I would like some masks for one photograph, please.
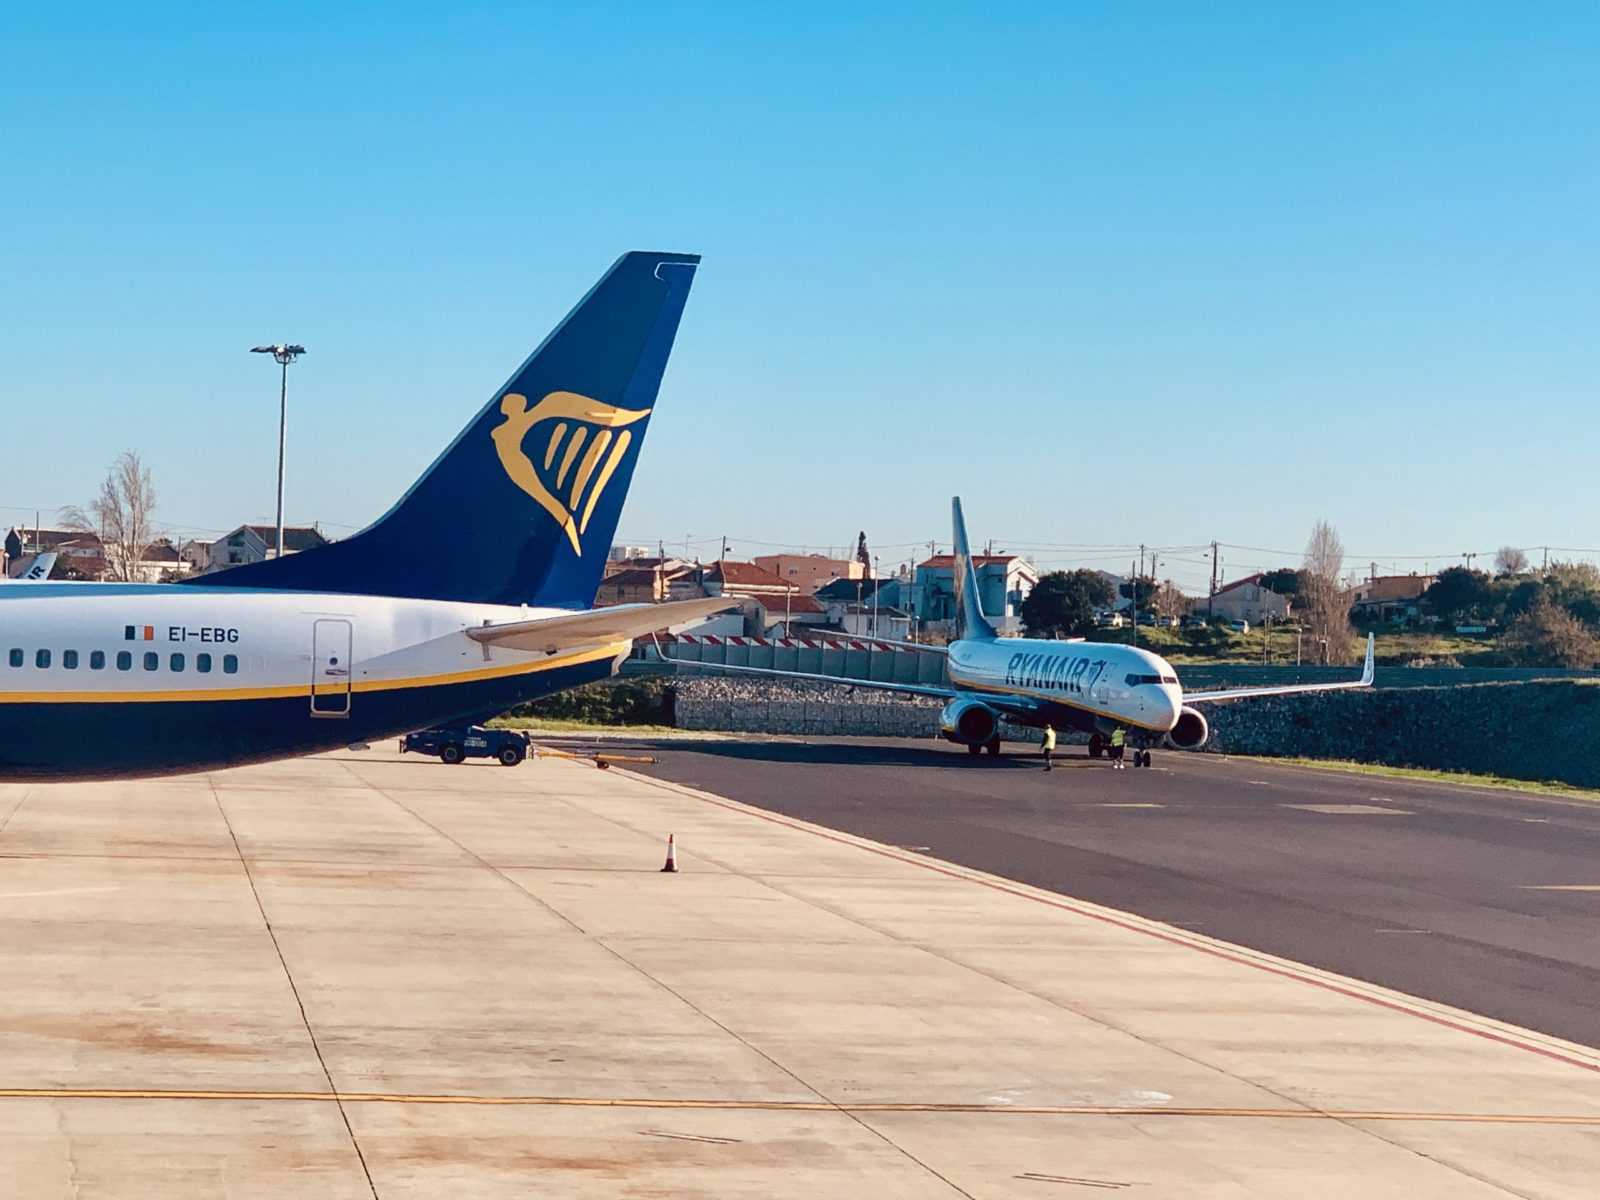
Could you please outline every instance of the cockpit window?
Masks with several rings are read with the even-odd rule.
[[[1161,678],[1161,682],[1165,684],[1177,684],[1179,681],[1175,675],[1163,675]]]
[[[1127,686],[1174,684],[1178,682],[1176,676],[1169,675],[1128,673],[1125,678]]]

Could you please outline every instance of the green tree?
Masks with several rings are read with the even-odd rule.
[[[1094,628],[1094,610],[1108,606],[1114,601],[1115,592],[1111,583],[1103,574],[1092,570],[1080,569],[1069,572],[1057,571],[1043,575],[1020,607],[1020,615],[1030,634],[1037,636],[1061,635],[1080,636],[1089,634]]]
[[[1514,664],[1528,666],[1555,666],[1571,668],[1590,668],[1600,661],[1600,642],[1589,628],[1562,607],[1543,599],[1512,623],[1502,643],[1504,651]]]
[[[1308,590],[1307,583],[1307,571],[1291,568],[1281,568],[1264,573],[1259,583],[1263,589],[1285,597],[1295,597]]]
[[[1555,563],[1542,575],[1543,595],[1578,620],[1592,626],[1600,626],[1600,570],[1590,563]]]
[[[1132,578],[1118,586],[1117,591],[1120,596],[1134,601],[1134,606],[1137,611],[1145,611],[1158,589],[1157,581],[1151,576],[1140,576]]]
[[[1486,573],[1463,567],[1450,567],[1440,572],[1434,583],[1424,592],[1423,599],[1442,619],[1453,622],[1465,619],[1477,619],[1490,617],[1494,598],[1490,577]]]

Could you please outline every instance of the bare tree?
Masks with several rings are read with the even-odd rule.
[[[1181,617],[1189,611],[1190,599],[1174,584],[1170,580],[1162,582],[1157,589],[1153,598],[1152,606],[1159,615],[1165,617]]]
[[[1529,568],[1529,561],[1525,551],[1511,546],[1503,546],[1497,551],[1494,562],[1496,574],[1504,576],[1514,576],[1526,573]]]
[[[158,536],[152,519],[157,499],[149,471],[136,451],[129,450],[119,454],[101,485],[98,494],[85,510],[74,506],[61,510],[61,518],[66,527],[97,535],[100,540],[109,578],[115,581],[137,581],[141,579],[140,565],[148,548]]]
[[[1326,663],[1343,662],[1350,658],[1353,639],[1349,619],[1348,597],[1340,585],[1345,553],[1342,542],[1335,528],[1325,520],[1318,520],[1314,526],[1306,545],[1303,564],[1304,580],[1298,600],[1320,659]]]

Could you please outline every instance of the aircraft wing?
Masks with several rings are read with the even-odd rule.
[[[651,604],[623,605],[509,623],[486,625],[465,630],[467,636],[488,646],[553,654],[561,651],[629,639],[737,607],[741,598],[724,596]]]
[[[1257,697],[1364,688],[1372,686],[1375,674],[1375,637],[1369,633],[1366,657],[1363,672],[1359,679],[1350,681],[1315,684],[1303,684],[1224,690],[1209,692],[1185,692],[1183,696],[1184,703],[1205,703]]]

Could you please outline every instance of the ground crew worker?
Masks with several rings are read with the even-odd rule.
[[[1124,769],[1124,754],[1126,735],[1124,730],[1120,727],[1114,730],[1110,738],[1111,757],[1114,769]]]
[[[1043,731],[1043,743],[1042,747],[1043,769],[1047,772],[1052,771],[1051,757],[1056,745],[1056,734],[1052,726],[1046,725]]]

